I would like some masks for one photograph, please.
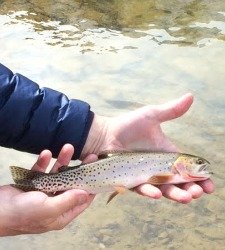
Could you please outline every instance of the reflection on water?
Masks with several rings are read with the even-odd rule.
[[[225,59],[224,55],[225,47],[225,1],[197,1],[191,0],[179,1],[119,0],[77,1],[73,0],[57,1],[8,1],[0,1],[0,54],[2,63],[44,85],[65,92],[68,96],[83,99],[90,103],[94,111],[100,114],[112,116],[150,103],[161,103],[177,97],[190,90],[195,96],[195,104],[188,114],[183,118],[164,125],[165,131],[183,151],[200,155],[210,160],[214,168],[217,190],[213,195],[204,197],[187,205],[176,204],[165,199],[157,201],[145,199],[129,193],[116,199],[108,206],[104,205],[107,199],[106,195],[99,195],[88,210],[61,232],[51,232],[43,235],[23,236],[1,239],[1,249],[40,249],[44,248],[53,249],[127,249],[207,249],[223,249],[225,241],[225,210],[224,206],[225,194],[225,171],[223,163],[225,159],[224,153],[225,97],[224,73]],[[16,163],[27,168],[34,162],[36,156],[1,148],[1,165],[0,178],[1,184],[10,182],[8,166]]]
[[[85,52],[93,49],[96,44],[95,40],[96,36],[102,39],[106,39],[109,37],[122,35],[134,38],[147,36],[159,44],[178,44],[181,46],[189,45],[196,46],[204,46],[210,38],[216,38],[221,40],[225,40],[224,28],[225,12],[224,2],[220,1],[168,1],[153,1],[145,0],[141,1],[133,0],[128,3],[125,1],[77,1],[67,0],[62,2],[60,1],[38,1],[22,2],[15,7],[11,1],[2,1],[0,13],[9,15],[9,23],[22,22],[32,24],[33,28],[39,35],[44,37],[45,41],[51,45],[74,46],[81,45]],[[27,39],[33,39],[28,36]],[[112,47],[112,50],[117,48]],[[94,39],[92,40],[94,34]]]

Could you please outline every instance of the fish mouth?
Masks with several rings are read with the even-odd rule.
[[[198,172],[199,173],[205,174],[203,173],[208,174],[213,174],[213,172],[208,170],[209,165],[206,163],[204,164],[203,164],[199,167]]]
[[[188,174],[189,178],[190,178],[196,181],[199,180],[204,180],[210,178],[211,174],[210,172],[202,172],[204,173],[192,174]]]
[[[200,166],[198,171],[201,172],[208,170],[207,169],[207,164],[204,164]]]
[[[206,163],[204,164],[203,164],[200,166],[199,167],[196,173],[191,173],[187,174],[189,175],[189,177],[193,178],[202,179],[209,178],[212,173],[213,175],[213,172],[209,171],[208,168],[208,164]]]

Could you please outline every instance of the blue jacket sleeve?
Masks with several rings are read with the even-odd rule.
[[[6,67],[0,64],[0,146],[11,148],[22,151],[38,154],[44,149],[49,149],[56,158],[61,148],[65,143],[69,143],[73,145],[75,149],[75,154],[72,159],[77,159],[80,155],[88,135],[94,114],[90,110],[90,106],[86,103],[82,101],[73,99],[69,100],[64,94],[48,88],[41,88],[35,83],[20,74],[14,74]]]

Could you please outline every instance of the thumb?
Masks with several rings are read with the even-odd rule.
[[[156,116],[160,123],[163,122],[177,118],[181,116],[188,111],[193,102],[193,95],[189,93],[177,99],[172,101],[165,104],[159,105],[158,108],[157,112],[158,114]]]
[[[57,224],[60,225],[60,228],[63,228],[68,224],[81,213],[90,205],[93,200],[95,196],[93,195],[89,195],[89,196],[86,203],[76,206],[69,210],[65,213],[60,216],[57,221]]]
[[[53,197],[49,197],[45,202],[45,203],[47,210],[49,210],[53,216],[57,217],[65,213],[71,209],[77,206],[79,206],[87,202],[88,197],[88,193],[86,191],[75,189],[71,189]]]

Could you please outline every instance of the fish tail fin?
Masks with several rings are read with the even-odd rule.
[[[10,168],[12,177],[15,183],[16,184],[11,184],[11,186],[18,188],[24,191],[28,191],[37,190],[33,185],[32,180],[35,176],[36,177],[46,174],[39,172],[30,170],[15,166],[11,166]]]
[[[10,184],[10,186],[14,187],[26,192],[31,191],[38,191],[38,189],[37,189],[33,186],[31,180],[30,182],[26,182],[26,183],[22,181],[22,183]]]
[[[19,167],[15,166],[10,166],[11,174],[13,179],[15,183],[19,182],[23,180],[27,180],[32,179],[35,177],[40,176],[38,175],[43,175],[43,173],[34,171]]]

